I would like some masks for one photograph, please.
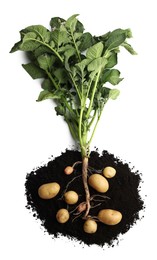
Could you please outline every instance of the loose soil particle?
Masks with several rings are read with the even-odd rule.
[[[74,220],[75,215],[71,212],[69,221],[67,223],[63,224],[58,223],[56,219],[56,212],[61,208],[66,208],[70,211],[74,210],[79,203],[85,201],[84,192],[81,174],[81,165],[77,166],[75,171],[70,175],[65,175],[64,170],[65,167],[81,160],[81,156],[80,152],[72,150],[67,150],[58,157],[53,160],[49,161],[47,165],[39,168],[27,174],[25,186],[27,199],[27,208],[33,211],[35,217],[39,218],[46,231],[54,237],[59,237],[60,234],[73,240],[77,240],[81,243],[83,242],[88,245],[96,244],[102,246],[106,244],[113,247],[114,242],[118,240],[118,236],[127,232],[136,222],[139,218],[139,211],[144,209],[144,203],[139,193],[140,183],[142,182],[141,175],[138,171],[134,172],[127,163],[124,163],[113,155],[104,150],[101,156],[97,151],[91,152],[89,163],[90,167],[97,169],[102,169],[107,166],[111,166],[115,168],[117,173],[114,178],[108,179],[109,185],[109,190],[104,194],[111,199],[105,199],[101,204],[101,205],[90,210],[90,215],[97,216],[99,210],[107,208],[117,210],[121,212],[123,216],[122,221],[118,224],[114,226],[108,226],[102,223],[98,222],[98,228],[96,234],[88,234],[83,231],[84,220],[80,217]],[[61,187],[59,194],[55,198],[48,200],[41,199],[38,195],[38,189],[43,183],[58,182]],[[79,201],[77,204],[69,206],[65,203],[62,196],[69,181],[70,183],[67,190],[75,190],[79,195]],[[99,194],[90,187],[91,196],[95,194]],[[95,205],[100,202],[95,202]]]

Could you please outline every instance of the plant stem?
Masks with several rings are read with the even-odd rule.
[[[88,146],[89,146],[92,140],[96,130],[98,123],[100,119],[100,117],[98,117],[96,122],[92,133],[89,141],[88,142]]]
[[[65,121],[67,122],[70,132],[74,140],[78,140],[77,131],[76,127],[75,127],[74,123],[70,122],[65,116]]]
[[[83,105],[81,108],[79,120],[79,130],[78,128],[79,134],[79,138],[81,150],[82,155],[84,156],[84,154],[82,150],[83,150],[84,146],[82,138],[82,120],[84,108]]]
[[[58,89],[58,85],[57,84],[53,78],[51,74],[47,69],[46,72],[49,78],[56,89]]]
[[[97,110],[95,110],[91,120],[88,125],[88,129],[90,130],[90,128],[92,125],[95,119],[97,114]]]
[[[82,159],[82,178],[85,192],[86,204],[86,211],[84,217],[85,218],[87,218],[91,207],[90,202],[90,194],[89,190],[87,176],[88,178],[88,157],[86,156],[85,155]]]
[[[72,29],[71,32],[72,40],[73,40],[76,51],[78,58],[79,61],[81,61],[80,53],[76,44],[76,43],[73,32],[72,33]]]
[[[68,72],[71,80],[73,84],[74,88],[75,86],[75,90],[76,90],[80,101],[81,101],[81,97],[82,99],[80,92],[76,83],[75,80],[74,80],[72,75],[71,72]]]
[[[91,98],[90,102],[86,116],[88,118],[89,118],[92,108],[94,98],[96,90],[100,75],[101,70],[100,70],[97,75],[93,89]]]

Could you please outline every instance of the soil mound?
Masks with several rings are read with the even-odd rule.
[[[59,156],[48,162],[48,164],[37,169],[28,174],[27,174],[25,186],[26,189],[27,203],[26,207],[34,212],[33,216],[40,219],[42,224],[47,232],[55,237],[62,235],[78,241],[83,242],[88,245],[96,244],[102,246],[105,244],[112,246],[116,239],[118,241],[118,235],[126,233],[140,218],[139,213],[144,207],[144,203],[140,195],[140,183],[142,182],[141,175],[138,171],[134,172],[134,169],[131,169],[127,163],[124,163],[113,155],[104,150],[101,155],[96,151],[92,151],[89,160],[90,167],[99,170],[107,166],[113,166],[116,170],[116,176],[108,180],[109,184],[109,190],[104,194],[108,197],[94,203],[89,215],[96,216],[101,209],[114,209],[119,211],[122,213],[123,217],[120,223],[114,226],[109,226],[99,222],[97,231],[93,234],[88,234],[83,231],[83,227],[84,221],[81,217],[77,217],[75,210],[79,203],[85,201],[84,190],[82,182],[81,169],[81,163],[77,166],[73,174],[69,175],[64,175],[64,168],[69,165],[73,165],[77,161],[81,161],[81,156],[80,152],[72,150],[67,150]],[[61,187],[59,194],[54,198],[47,200],[41,199],[38,194],[38,189],[41,185],[50,182],[58,182]],[[79,202],[75,205],[69,205],[68,208],[63,198],[64,190],[75,190],[79,195]],[[63,224],[58,223],[56,219],[56,213],[61,208],[67,208],[69,212],[71,212],[69,221]],[[96,192],[90,186],[90,193],[92,197]]]

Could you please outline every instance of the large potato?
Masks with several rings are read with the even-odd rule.
[[[54,182],[50,183],[49,183],[41,185],[38,190],[38,194],[40,198],[45,199],[49,199],[53,198],[59,193],[60,189],[60,185],[58,183]]]
[[[108,167],[105,167],[103,171],[103,175],[108,178],[110,178],[114,177],[116,173],[116,169],[110,166],[106,166]]]
[[[105,177],[101,176],[103,175],[97,174],[93,174],[89,177],[88,181],[89,185],[97,191],[101,193],[102,193],[106,192],[109,188],[109,184]]]
[[[100,210],[98,214],[98,217],[99,221],[100,221],[105,224],[108,225],[114,225],[118,224],[121,220],[122,219],[122,215],[121,212],[117,211],[118,210],[106,209],[102,209],[104,210]]]
[[[59,210],[58,211],[56,215],[56,218],[58,222],[62,224],[67,222],[68,221],[70,216],[68,210],[63,208]]]

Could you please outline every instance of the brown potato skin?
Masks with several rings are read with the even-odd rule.
[[[69,219],[70,216],[68,210],[63,208],[59,210],[58,209],[56,216],[57,221],[62,224],[66,223]]]
[[[68,166],[64,169],[64,173],[67,175],[68,175],[72,174],[74,170],[73,167],[69,166]]]
[[[107,178],[113,178],[116,174],[116,169],[110,166],[106,166],[108,167],[105,167],[103,171],[103,175]]]
[[[84,232],[89,233],[87,234],[92,234],[96,232],[97,230],[97,225],[96,221],[95,221],[91,219],[87,219],[84,224],[83,228]]]
[[[101,193],[105,193],[109,188],[109,184],[105,177],[102,176],[102,175],[95,173],[96,174],[92,174],[89,178],[88,181],[89,185],[97,191]]]
[[[79,197],[77,193],[74,191],[67,191],[64,195],[64,199],[67,204],[72,205],[76,203],[77,203]]]
[[[117,225],[122,220],[122,216],[121,212],[117,211],[118,210],[106,209],[102,209],[104,210],[100,210],[98,214],[98,217],[99,221],[107,225]]]
[[[40,198],[45,199],[51,199],[53,198],[59,193],[60,189],[60,185],[58,183],[54,182],[50,183],[49,183],[41,185],[38,190],[38,194]]]

